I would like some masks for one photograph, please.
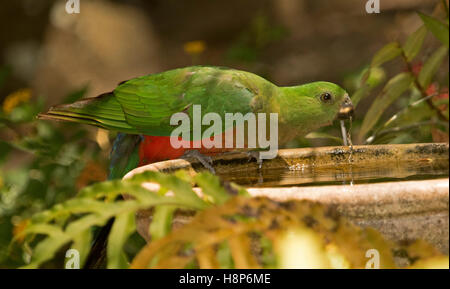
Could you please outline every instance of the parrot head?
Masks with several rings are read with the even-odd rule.
[[[279,111],[281,116],[280,123],[285,126],[293,129],[291,132],[297,131],[296,135],[304,135],[320,127],[329,125],[336,119],[349,119],[353,114],[353,105],[347,92],[339,86],[333,83],[321,81],[297,86],[287,87],[282,87],[282,93],[278,100]]]

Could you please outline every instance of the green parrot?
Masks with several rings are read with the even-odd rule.
[[[112,92],[103,94],[97,97],[84,99],[71,104],[66,104],[53,107],[46,113],[38,116],[43,119],[60,120],[89,124],[106,129],[120,132],[115,141],[111,155],[110,178],[119,178],[132,169],[138,166],[163,160],[179,158],[192,151],[198,151],[202,155],[211,152],[219,153],[224,150],[215,148],[209,149],[202,147],[197,149],[175,148],[170,145],[170,138],[174,127],[170,122],[172,115],[181,112],[187,114],[192,120],[195,105],[201,105],[201,117],[208,113],[213,112],[224,118],[226,113],[274,113],[278,114],[278,144],[281,145],[297,137],[302,136],[322,126],[329,125],[336,117],[345,118],[351,115],[353,109],[351,101],[346,91],[335,84],[323,81],[288,87],[280,87],[253,73],[223,67],[201,66],[192,66],[139,77],[120,83]],[[222,127],[222,134],[228,128]]]
[[[66,104],[53,107],[47,112],[39,115],[40,119],[60,120],[88,124],[102,128],[119,132],[114,142],[110,158],[110,179],[122,178],[129,171],[139,166],[163,160],[180,158],[192,152],[200,152],[194,155],[209,169],[213,170],[208,161],[203,160],[202,156],[210,152],[219,153],[227,149],[201,147],[193,150],[182,147],[174,148],[170,141],[174,126],[170,125],[171,116],[180,112],[187,114],[191,120],[194,116],[195,106],[201,105],[201,118],[209,112],[217,113],[223,119],[226,113],[240,113],[244,115],[251,112],[267,114],[274,113],[278,114],[278,144],[281,145],[297,137],[302,136],[318,128],[332,123],[337,117],[342,119],[350,117],[353,111],[351,100],[345,90],[335,84],[327,82],[316,82],[290,87],[280,87],[255,74],[243,71],[221,67],[201,66],[193,66],[135,78],[119,84],[114,91],[92,98],[84,99],[71,104]],[[112,223],[111,219],[98,235],[85,265],[86,269],[105,266],[105,246]],[[222,134],[229,128],[222,126]]]

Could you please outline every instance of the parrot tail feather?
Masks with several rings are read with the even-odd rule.
[[[51,107],[48,112],[39,114],[38,119],[64,121],[66,121],[87,124],[111,130],[133,133],[136,130],[127,123],[121,106],[115,98],[113,93],[106,93],[96,97],[83,99],[71,104],[65,104]]]

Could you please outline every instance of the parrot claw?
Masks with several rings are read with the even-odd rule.
[[[197,150],[189,150],[180,158],[182,159],[186,159],[193,158],[197,160],[207,169],[212,173],[215,174],[215,170],[212,165],[214,163],[213,162],[212,158],[201,153]]]
[[[258,165],[258,168],[259,170],[263,168],[262,167],[263,159],[261,159],[259,151],[250,151],[245,153],[249,156],[249,162],[253,159],[255,159]]]

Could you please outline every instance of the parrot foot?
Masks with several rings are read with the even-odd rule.
[[[250,160],[255,159],[257,163],[259,171],[262,167],[263,159],[261,159],[259,151],[249,151],[245,153],[249,156],[249,161],[252,161]]]
[[[212,165],[214,163],[213,162],[212,158],[201,153],[197,150],[190,150],[186,152],[185,152],[181,159],[186,159],[193,158],[197,160],[207,169],[212,173],[215,174],[215,170]]]

